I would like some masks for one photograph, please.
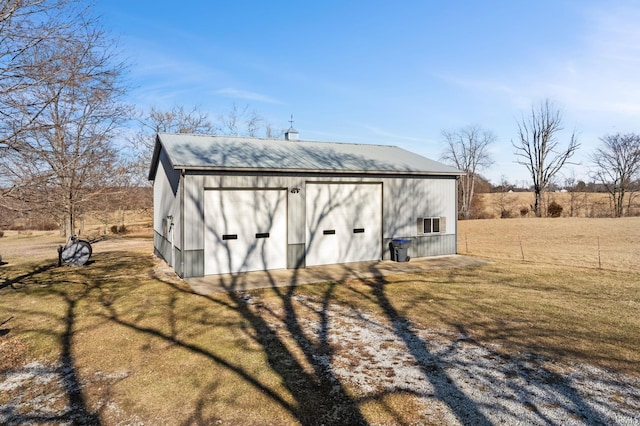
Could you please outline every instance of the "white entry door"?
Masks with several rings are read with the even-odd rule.
[[[382,184],[321,183],[306,183],[306,266],[382,259]]]
[[[235,190],[206,190],[204,198],[205,227],[204,254],[205,275],[286,268],[286,250],[287,246],[286,229],[286,190],[245,189]]]

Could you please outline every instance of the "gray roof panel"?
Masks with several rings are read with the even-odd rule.
[[[429,159],[395,146],[306,141],[302,140],[269,139],[183,134],[159,133],[158,140],[167,153],[175,169],[245,170],[327,172],[392,173],[457,175],[464,174],[457,169]]]

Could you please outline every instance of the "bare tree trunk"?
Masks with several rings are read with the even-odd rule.
[[[548,100],[544,100],[538,107],[532,106],[529,117],[523,117],[518,123],[518,140],[511,142],[516,151],[516,155],[519,159],[518,163],[526,167],[532,178],[535,196],[534,206],[534,213],[539,218],[542,214],[541,207],[542,195],[551,181],[573,155],[579,146],[575,132],[571,134],[566,148],[560,148],[557,138],[559,132],[563,130],[560,110]]]
[[[535,187],[534,192],[535,197],[534,206],[534,213],[536,217],[541,217],[542,215],[541,207],[542,203],[542,195],[543,195],[540,189]]]
[[[471,125],[453,132],[443,131],[442,134],[447,143],[447,148],[441,158],[467,174],[460,177],[460,192],[459,213],[462,218],[467,219],[471,217],[471,206],[473,201],[475,190],[475,182],[477,175],[477,171],[484,167],[488,167],[492,162],[488,150],[488,145],[492,143],[497,139],[491,131],[485,130],[476,125]]]
[[[612,209],[612,215],[616,217],[622,217],[624,213],[624,201],[626,193],[632,186],[633,179],[640,173],[640,135],[634,134],[616,134],[604,136],[600,139],[602,144],[592,156],[592,162],[597,167],[593,177],[604,186],[609,194],[613,204]]]

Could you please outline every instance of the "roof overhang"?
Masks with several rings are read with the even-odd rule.
[[[457,172],[434,172],[412,171],[396,171],[366,170],[330,170],[326,169],[322,170],[316,169],[264,168],[245,168],[213,167],[209,166],[203,167],[180,165],[173,165],[174,170],[179,170],[203,173],[209,172],[222,173],[240,173],[263,174],[279,173],[288,174],[303,174],[307,175],[312,174],[361,175],[377,175],[400,176],[424,176],[457,177],[467,174],[461,171]]]
[[[154,151],[152,157],[148,178],[150,181],[154,180],[157,170],[159,159],[160,154],[162,146],[158,135],[156,135],[155,140],[154,147]]]
[[[210,173],[219,174],[265,174],[357,176],[418,177],[448,177],[455,178],[465,175],[463,171],[441,164],[394,146],[363,145],[304,141],[306,142],[293,143],[289,141],[198,135],[166,134],[156,135],[148,179],[154,181],[164,151],[169,162],[165,166],[182,172],[202,174]],[[273,145],[277,155],[271,157],[267,156],[266,164],[257,164],[256,158]],[[228,143],[233,143],[235,147],[251,147],[247,150],[234,148],[229,159],[221,155]],[[342,161],[333,161],[343,155],[347,158],[343,168],[335,168],[343,165]],[[285,150],[296,149],[292,157]],[[373,155],[369,155],[369,148],[373,149]],[[387,161],[389,157],[400,161]],[[329,160],[322,162],[323,157]],[[421,160],[415,162],[415,157]],[[366,167],[361,169],[358,165]]]

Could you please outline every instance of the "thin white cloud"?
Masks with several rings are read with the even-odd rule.
[[[589,37],[589,41],[599,55],[604,59],[609,59],[618,64],[627,64],[637,67],[640,62],[640,29],[637,24],[640,17],[640,5],[636,2],[624,4],[603,4],[603,8],[590,10],[587,14],[592,24],[593,30]]]
[[[578,88],[573,107],[605,113],[619,114],[639,118],[638,100],[640,96],[640,81],[637,76],[640,68],[640,27],[636,24],[640,19],[640,7],[637,3],[631,4],[612,4],[606,3],[601,8],[587,11],[590,31],[585,37],[586,45],[585,58],[576,65],[576,81],[572,84]]]
[[[253,92],[232,88],[225,88],[214,91],[215,93],[230,98],[248,100],[261,102],[275,104],[283,104],[278,100],[270,97],[259,93]]]
[[[131,79],[138,84],[133,87],[130,93],[131,101],[142,107],[157,106],[164,107],[177,104],[202,104],[207,100],[204,95],[213,91],[220,81],[227,81],[231,79],[227,72],[203,63],[181,54],[175,55],[160,46],[155,42],[135,37],[127,37],[126,41],[132,58]]]
[[[557,65],[554,74],[547,76],[551,79],[543,85],[556,93],[558,98],[568,109],[589,115],[597,115],[603,121],[610,120],[614,121],[640,118],[638,102],[640,95],[640,81],[637,76],[640,68],[640,27],[636,24],[640,19],[640,6],[636,4],[611,3],[607,2],[598,9],[591,9],[586,12],[587,31],[583,36],[584,44],[578,47],[572,57]]]
[[[639,119],[640,80],[637,76],[640,68],[640,19],[640,4],[633,2],[605,2],[584,10],[582,15],[575,16],[583,24],[576,27],[585,28],[584,33],[577,35],[578,44],[561,46],[562,41],[558,41],[560,48],[554,49],[557,53],[545,58],[529,71],[517,71],[517,65],[511,68],[515,70],[507,73],[494,69],[495,75],[451,74],[438,76],[441,80],[461,89],[503,98],[518,109],[527,110],[533,102],[549,96],[577,117],[584,115],[587,122],[595,116],[599,121]]]
[[[400,134],[390,132],[369,124],[360,122],[353,122],[352,125],[358,126],[364,128],[375,135],[383,137],[389,140],[401,140],[415,142],[424,142],[424,139],[402,135]]]
[[[463,76],[448,74],[450,75],[437,75],[436,77],[451,84],[459,87],[473,90],[486,91],[501,93],[511,96],[516,95],[516,90],[503,82],[492,81],[491,79],[478,78],[467,76]]]

